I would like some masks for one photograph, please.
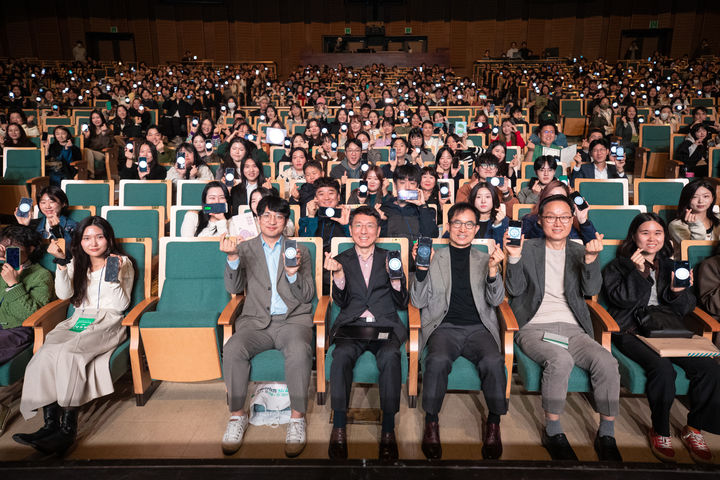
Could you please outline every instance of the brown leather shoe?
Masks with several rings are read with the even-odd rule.
[[[380,441],[379,450],[379,457],[380,461],[393,461],[398,459],[398,449],[396,440],[394,432],[382,432]]]
[[[422,450],[428,460],[439,459],[442,457],[442,448],[439,433],[439,426],[438,422],[426,422],[425,425],[422,443]]]
[[[328,450],[328,455],[330,459],[337,460],[342,460],[347,459],[348,455],[347,443],[346,428],[333,428],[331,433]]]
[[[484,459],[497,459],[501,457],[503,451],[499,423],[487,423],[486,425],[482,448],[481,451]]]

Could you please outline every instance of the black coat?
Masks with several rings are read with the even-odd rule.
[[[629,258],[617,258],[606,266],[603,272],[603,291],[608,306],[608,310],[620,327],[621,331],[631,330],[638,327],[634,317],[634,313],[637,309],[647,306],[649,302],[653,280],[650,276],[644,277]],[[690,288],[678,293],[673,292],[670,287],[671,274],[673,269],[673,260],[663,258],[659,260],[659,267],[656,273],[657,285],[657,295],[659,304],[670,307],[678,316],[683,317],[695,309],[696,299]]]

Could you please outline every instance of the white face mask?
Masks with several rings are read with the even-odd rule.
[[[237,106],[236,105],[234,102],[228,102],[228,108],[233,109]]]

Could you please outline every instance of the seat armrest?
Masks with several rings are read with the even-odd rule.
[[[620,330],[619,326],[609,313],[598,303],[592,300],[586,300],[586,304],[588,305],[596,340],[605,348],[609,351],[611,350],[611,334],[614,332],[619,332]]]
[[[65,300],[56,300],[42,307],[35,312],[23,322],[22,326],[26,327],[30,327],[34,329],[34,342],[33,353],[37,352],[39,348],[43,345],[45,336],[59,323],[65,320],[67,316],[67,309],[70,302],[68,298]]]
[[[519,330],[516,318],[507,300],[504,300],[497,308],[499,324],[501,331],[508,331],[515,332]]]
[[[232,295],[230,300],[219,317],[218,322],[223,328],[223,345],[228,341],[233,334],[235,321],[240,313],[241,309],[244,304],[245,299],[245,295],[242,294]]]
[[[691,313],[686,316],[685,320],[689,322],[696,334],[699,334],[707,338],[712,341],[714,333],[720,331],[720,324],[716,319],[697,306]]]
[[[138,303],[124,318],[122,322],[122,326],[127,327],[134,327],[139,326],[139,321],[143,314],[156,308],[157,302],[159,301],[159,297],[149,297]]]
[[[331,303],[331,299],[329,295],[323,295],[318,298],[318,303],[315,312],[313,316],[313,324],[316,325],[321,324],[325,324],[326,315],[330,304]]]
[[[326,319],[331,303],[331,298],[328,294],[319,297],[315,313],[314,312],[313,323],[316,329],[315,335],[316,339],[316,386],[319,402],[324,405],[326,388],[325,369],[325,358],[327,341],[326,324]]]

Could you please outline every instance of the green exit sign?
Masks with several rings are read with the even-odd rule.
[[[351,33],[351,28],[349,27],[345,27],[344,31],[345,35],[350,35]]]
[[[410,27],[405,27],[405,34],[411,34],[412,32],[412,28]]]
[[[652,29],[657,29],[658,27],[658,20],[650,20],[649,23],[649,28]]]
[[[111,26],[110,28],[110,32],[113,33],[117,33],[118,31],[118,30],[117,26]]]

